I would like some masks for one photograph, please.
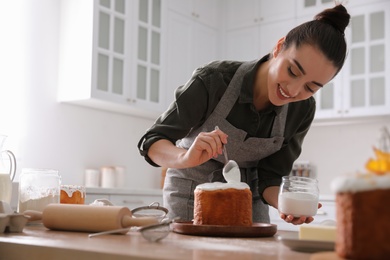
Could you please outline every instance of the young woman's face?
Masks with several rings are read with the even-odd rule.
[[[273,52],[273,57],[270,61],[267,83],[268,97],[271,103],[277,106],[280,106],[289,103],[307,99],[312,96],[327,83],[333,78],[337,71],[336,67],[316,48],[307,44],[300,46],[297,50],[294,45],[286,49],[280,49],[285,39],[281,39]]]

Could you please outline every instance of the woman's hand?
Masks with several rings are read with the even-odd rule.
[[[197,166],[204,163],[212,158],[218,157],[222,152],[223,145],[227,144],[227,137],[228,137],[225,133],[218,129],[211,132],[203,132],[199,133],[195,140],[189,149],[184,156],[185,159],[188,163],[189,167]]]
[[[149,148],[148,155],[155,163],[163,167],[170,168],[177,168],[177,169],[193,167],[200,165],[214,157],[216,157],[220,154],[222,154],[222,146],[227,143],[227,135],[219,129],[209,132],[202,132],[198,134],[190,148],[187,150],[176,146],[166,139],[162,139],[156,142]]]
[[[281,212],[280,217],[288,223],[291,223],[295,225],[300,225],[305,223],[307,224],[311,223],[314,219],[313,217],[307,217],[303,216],[299,217],[295,217],[292,215],[286,215],[282,213]],[[322,205],[320,202],[318,205],[318,209],[322,207]]]

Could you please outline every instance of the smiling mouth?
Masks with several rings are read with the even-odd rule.
[[[292,97],[286,94],[280,86],[279,84],[278,87],[279,92],[283,97],[288,98],[292,98]]]

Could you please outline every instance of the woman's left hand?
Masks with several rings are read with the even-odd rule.
[[[295,217],[292,215],[286,215],[282,213],[281,212],[280,217],[288,223],[290,223],[296,225],[300,225],[305,223],[307,224],[311,223],[314,219],[314,218],[310,216],[310,217],[301,216],[299,217]],[[320,202],[318,205],[318,209],[322,207],[322,205]]]

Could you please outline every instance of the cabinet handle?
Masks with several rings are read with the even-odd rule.
[[[129,103],[136,103],[136,100],[134,99],[129,98],[125,100]]]

